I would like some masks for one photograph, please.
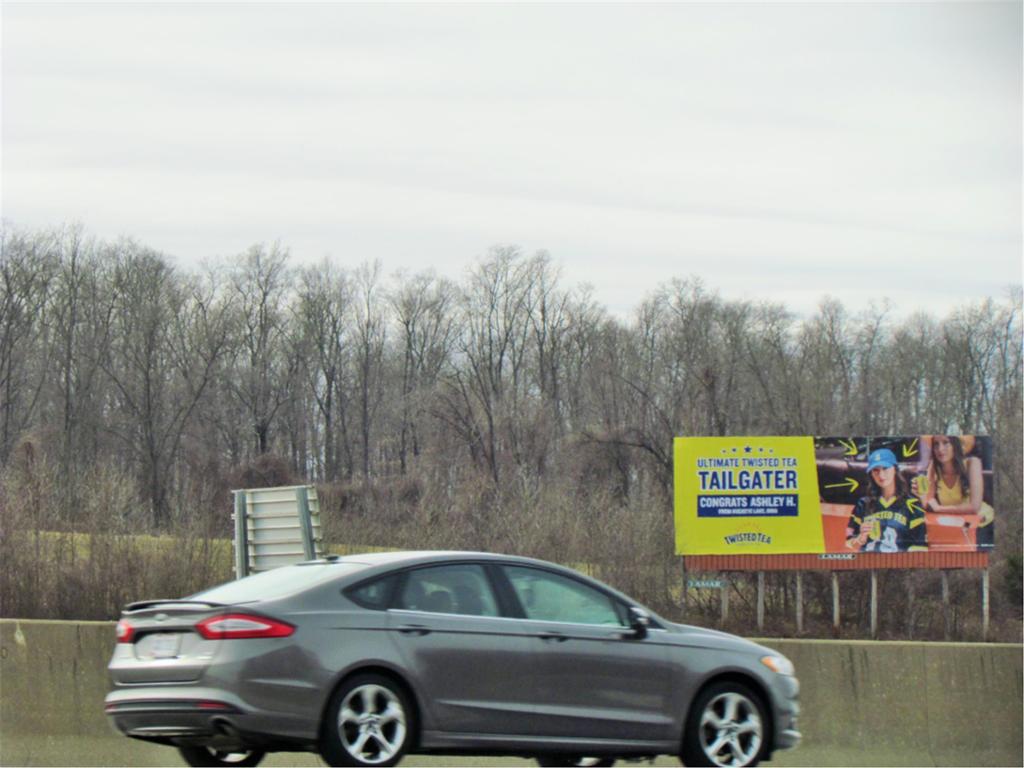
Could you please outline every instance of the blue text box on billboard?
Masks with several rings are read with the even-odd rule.
[[[698,517],[726,518],[741,517],[793,517],[798,515],[798,496],[794,494],[770,495],[698,495]]]

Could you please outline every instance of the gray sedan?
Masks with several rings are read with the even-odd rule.
[[[104,703],[114,727],[128,736],[177,747],[189,765],[256,765],[269,751],[315,751],[333,766],[391,766],[408,753],[529,756],[543,765],[610,764],[615,760],[674,753],[687,765],[753,765],[797,744],[798,684],[789,661],[772,650],[728,634],[666,621],[612,588],[568,568],[527,558],[460,552],[400,552],[326,558],[253,575],[179,600],[153,600],[127,605],[117,628],[117,643],[109,669],[115,687]]]

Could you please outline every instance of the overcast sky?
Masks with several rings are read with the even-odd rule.
[[[240,252],[254,242],[281,240],[301,263],[329,256],[347,267],[379,257],[387,271],[432,267],[454,279],[496,243],[551,252],[567,285],[590,282],[600,302],[623,314],[669,278],[698,275],[728,298],[776,299],[803,313],[831,294],[857,309],[886,296],[901,310],[924,308],[943,315],[947,306],[1005,293],[1022,279],[1022,3],[537,5],[4,4],[2,10],[2,202],[4,219],[19,228],[38,228],[76,221],[104,240],[127,234],[171,256],[185,268]]]

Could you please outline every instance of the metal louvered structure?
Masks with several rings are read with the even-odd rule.
[[[323,552],[318,498],[315,486],[302,485],[238,490],[233,491],[235,510],[233,516],[235,528],[234,546],[236,578],[319,557]]]

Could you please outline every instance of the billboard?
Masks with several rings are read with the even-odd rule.
[[[992,450],[990,437],[967,435],[919,435],[866,437],[710,437],[676,438],[674,444],[674,481],[676,552],[684,555],[859,554],[881,556],[909,552],[988,552],[993,546]]]

